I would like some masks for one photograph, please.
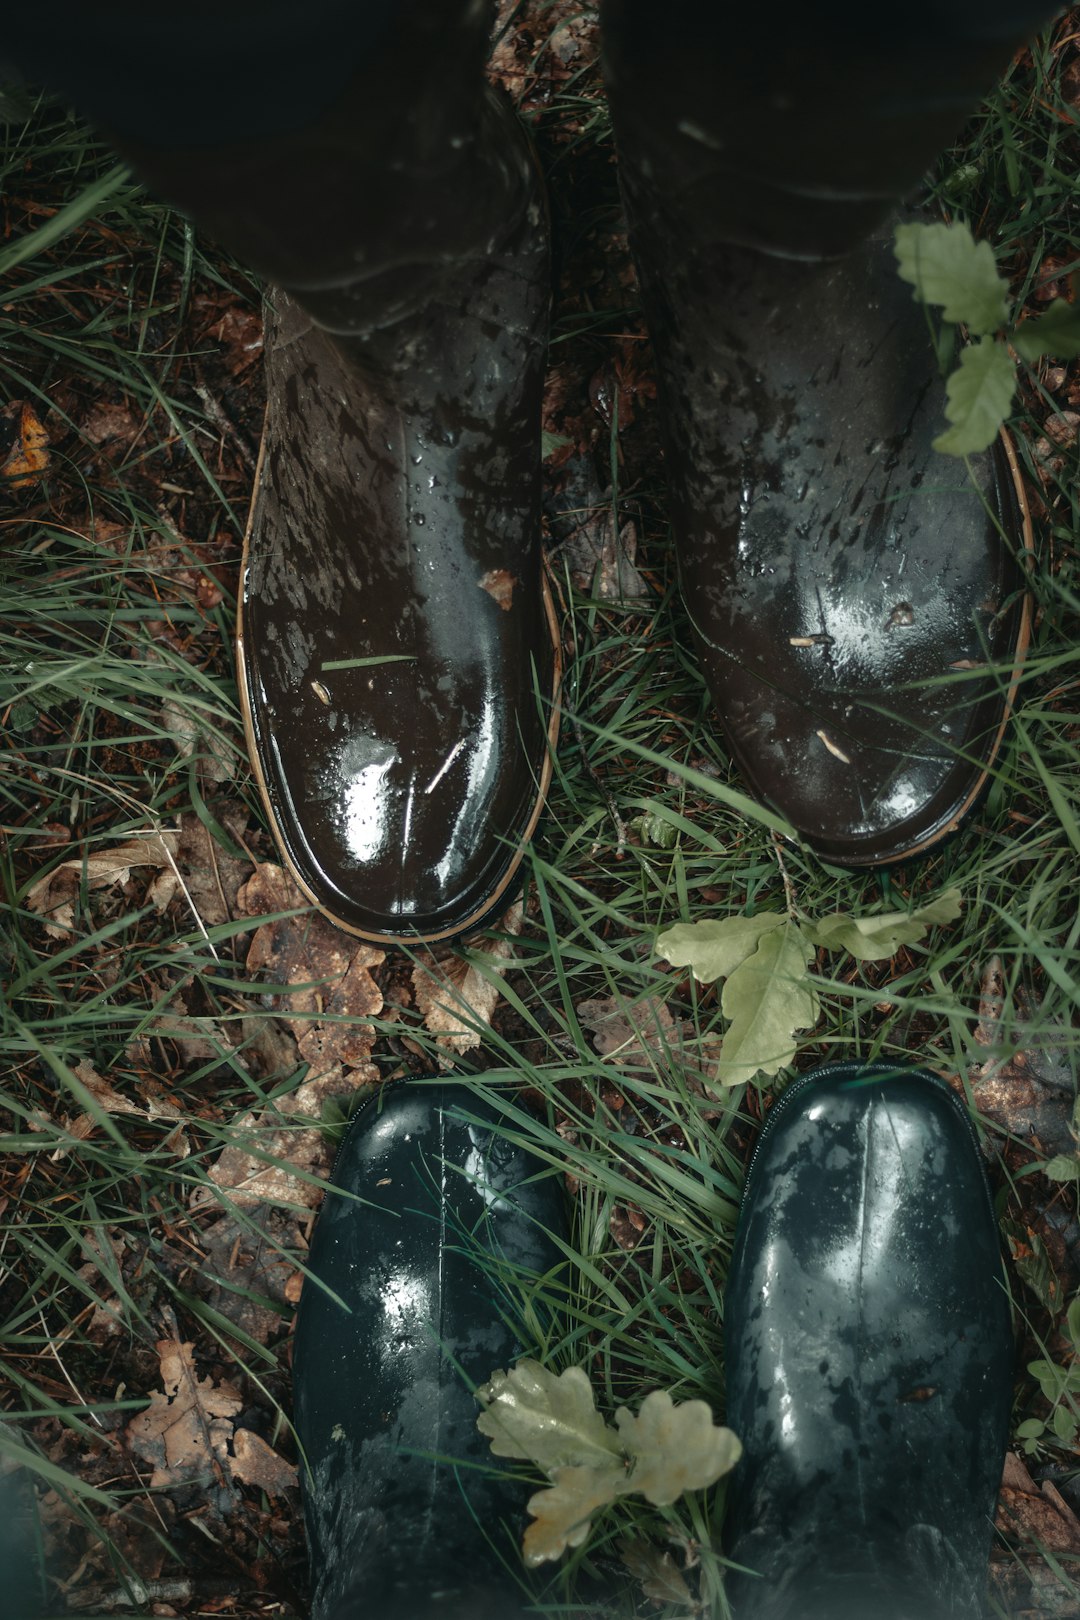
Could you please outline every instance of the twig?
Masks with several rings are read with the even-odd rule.
[[[790,917],[793,921],[797,920],[797,907],[794,887],[787,871],[782,852],[779,833],[772,831],[772,839],[777,863],[783,881],[788,912]]]
[[[246,465],[253,473],[256,465],[256,457],[244,434],[231,420],[220,403],[202,379],[194,384],[195,391],[203,405],[208,416],[226,440],[234,443]]]

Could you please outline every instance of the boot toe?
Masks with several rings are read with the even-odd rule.
[[[263,453],[246,548],[237,662],[251,756],[278,846],[300,887],[341,927],[379,942],[444,940],[480,926],[504,906],[546,791],[558,718],[559,640],[540,552],[539,433],[546,289],[509,256],[509,268],[486,267],[482,296],[532,323],[528,330],[452,317],[453,354],[439,346],[449,316],[435,308],[417,326],[399,375],[380,372],[366,340],[331,339],[285,299],[267,351],[269,402]]]
[[[496,1133],[497,1107],[458,1086],[407,1084],[390,1088],[356,1117],[346,1134],[314,1236],[296,1332],[294,1408],[306,1462],[304,1497],[315,1589],[314,1620],[342,1620],[359,1614],[422,1620],[518,1620],[525,1606],[517,1549],[527,1493],[513,1476],[494,1468],[488,1443],[477,1431],[473,1387],[512,1363],[521,1350],[514,1324],[522,1311],[514,1290],[554,1272],[564,1263],[557,1238],[567,1236],[562,1178]],[[544,1301],[537,1296],[531,1307],[543,1317]]]
[[[1011,1394],[1012,1337],[996,1224],[977,1147],[962,1108],[943,1083],[920,1071],[846,1063],[803,1076],[774,1106],[751,1164],[725,1301],[728,1420],[745,1447],[731,1487],[731,1557],[760,1575],[735,1581],[747,1616],[837,1615],[876,1613],[976,1616],[1006,1444]]]

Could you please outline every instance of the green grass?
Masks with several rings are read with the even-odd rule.
[[[191,1207],[243,1112],[275,1115],[303,1077],[260,983],[244,967],[252,920],[207,922],[182,890],[159,912],[140,873],[122,890],[73,873],[74,936],[50,937],[28,901],[43,869],[158,830],[207,828],[219,863],[273,858],[246,766],[229,651],[235,575],[250,470],[238,445],[258,421],[258,382],[232,379],[199,311],[252,299],[245,275],[139,190],[73,119],[44,103],[0,131],[0,180],[14,228],[0,251],[0,394],[36,404],[54,441],[45,483],[6,495],[0,517],[0,873],[0,1124],[3,1267],[0,1334],[7,1379],[0,1444],[36,1473],[51,1574],[98,1599],[127,1584],[117,1614],[149,1613],[139,1582],[192,1578],[185,1614],[230,1582],[236,1617],[305,1612],[298,1516],[254,1499],[228,1516],[224,1551],[201,1535],[190,1496],[153,1490],[119,1440],[124,1423],[158,1384],[155,1340],[174,1331],[195,1343],[200,1374],[240,1384],[265,1438],[288,1450],[288,1314],[263,1340],[239,1323],[240,1290],[267,1299],[259,1279],[212,1294],[201,1239],[223,1212]],[[747,810],[687,651],[658,466],[641,424],[600,444],[596,504],[637,523],[651,598],[625,607],[595,599],[564,576],[568,714],[547,813],[528,861],[528,917],[495,1027],[458,1073],[502,1097],[507,1130],[571,1173],[579,1190],[565,1337],[544,1347],[553,1365],[585,1364],[606,1413],[660,1385],[723,1410],[723,1290],[746,1157],[767,1098],[756,1088],[712,1097],[702,1084],[723,1025],[718,996],[657,963],[655,933],[674,920],[793,906],[808,915],[905,907],[952,885],[964,893],[964,919],[882,965],[820,965],[821,1021],[801,1043],[796,1068],[839,1057],[912,1061],[958,1077],[1018,1039],[1026,995],[1025,1046],[1050,1043],[1065,1073],[1077,1069],[1080,656],[1077,633],[1080,440],[1039,448],[1048,414],[1078,409],[1080,372],[1027,374],[1017,438],[1040,512],[1036,640],[989,796],[963,833],[917,866],[865,877],[828,868]],[[1070,24],[1063,22],[1011,72],[935,177],[933,199],[993,242],[1018,294],[1032,297],[1043,263],[1080,264]],[[1050,1406],[1023,1366],[1032,1359],[1069,1360],[1062,1321],[1077,1280],[1062,1233],[1076,1214],[1076,1187],[1046,1182],[1037,1152],[991,1129],[1001,1213],[1022,1242],[1038,1239],[1051,1272],[1029,1264],[1015,1294],[1025,1328],[1014,1421],[1050,1420]],[[571,1616],[577,1575],[616,1583],[611,1618],[685,1613],[648,1604],[617,1550],[624,1537],[673,1548],[707,1616],[725,1620],[719,1491],[663,1510],[622,1504],[553,1578],[550,1614]],[[531,108],[554,183],[577,162],[597,165],[588,231],[614,229],[605,117],[593,74],[569,74]],[[568,288],[555,345],[587,378],[638,331],[632,291],[582,301]],[[1077,1560],[1020,1544],[998,1564],[997,1612],[1075,1613]],[[384,1076],[435,1072],[434,1045],[408,1007],[379,1021],[374,1057]],[[602,1060],[580,1008],[599,997],[627,1006],[656,1037],[631,1063]],[[1049,1427],[1030,1445],[1029,1467],[1068,1493],[1080,1475],[1078,1446]],[[973,1034],[983,968],[996,955],[1007,990],[996,1048],[977,1047]],[[104,1113],[78,1077],[84,1061],[131,1099],[164,1099],[173,1109],[134,1117]],[[295,1257],[295,1231],[267,1210],[235,1216],[246,1241]],[[101,401],[129,413],[132,431],[111,449],[87,441],[87,414]],[[544,79],[545,6],[536,7],[529,87]],[[659,1030],[661,1002],[683,1026],[676,1050]],[[239,430],[232,440],[206,402],[206,388]],[[76,1612],[54,1584],[50,1614]],[[89,1112],[90,1135],[72,1135],[72,1121]],[[385,969],[390,1012],[400,978]]]

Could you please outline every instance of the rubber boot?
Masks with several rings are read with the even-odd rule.
[[[983,789],[999,746],[1030,629],[1023,575],[1031,531],[1010,441],[964,464],[932,450],[944,425],[944,388],[924,312],[898,277],[891,242],[896,207],[1008,59],[1008,48],[1042,13],[1024,5],[909,7],[901,18],[837,1],[823,8],[783,3],[765,35],[752,11],[684,0],[659,12],[644,0],[606,0],[606,70],[619,147],[620,175],[657,367],[680,581],[701,665],[734,758],[754,795],[781,813],[807,845],[834,864],[877,867],[920,853],[955,829]]]
[[[312,127],[282,137],[213,150],[164,150],[117,140],[142,174],[280,288],[268,327],[266,428],[244,557],[238,656],[241,697],[254,769],[283,858],[302,890],[342,927],[373,940],[437,940],[472,930],[503,910],[546,791],[557,722],[558,646],[539,542],[540,411],[550,300],[547,215],[534,155],[508,103],[485,84],[488,5],[411,0],[363,63],[347,93]]]
[[[302,1479],[313,1583],[312,1620],[518,1620],[530,1610],[521,1579],[520,1547],[528,1488],[503,1472],[475,1427],[479,1409],[471,1391],[518,1356],[520,1308],[510,1276],[543,1279],[562,1265],[566,1215],[561,1181],[549,1168],[494,1133],[498,1110],[458,1085],[398,1085],[362,1110],[347,1132],[314,1235],[296,1331],[293,1413],[305,1460]]]
[[[794,1081],[769,1114],[749,1170],[725,1300],[728,1419],[745,1448],[729,1489],[728,1555],[741,1572],[730,1576],[729,1594],[738,1620],[979,1620],[994,1514],[1006,1449],[1013,1354],[1009,1308],[995,1219],[974,1133],[964,1109],[945,1084],[923,1071],[853,1063],[821,1068]]]

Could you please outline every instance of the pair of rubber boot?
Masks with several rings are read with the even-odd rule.
[[[1043,11],[1019,0],[907,7],[901,21],[840,0],[820,9],[782,2],[765,39],[755,13],[703,0],[607,0],[601,10],[622,184],[657,363],[680,580],[702,667],[733,753],[751,789],[825,859],[854,867],[899,861],[946,836],[975,801],[993,766],[1029,630],[1022,567],[1031,536],[1009,444],[959,467],[932,451],[945,397],[924,315],[895,273],[889,242],[891,214]],[[505,904],[547,786],[558,720],[559,648],[540,547],[540,410],[550,297],[548,223],[541,180],[523,129],[483,79],[489,9],[463,0],[414,0],[386,22],[349,87],[318,120],[284,136],[202,150],[119,140],[144,175],[280,287],[268,340],[269,410],[245,562],[239,649],[240,685],[253,760],[280,849],[300,887],[345,929],[376,939],[438,940],[476,928]]]
[[[743,1457],[728,1487],[728,1593],[737,1620],[979,1620],[1011,1398],[1011,1325],[994,1215],[968,1115],[944,1083],[921,1071],[850,1064],[825,1067],[795,1081],[772,1108],[750,1166],[726,1292],[723,1330],[728,1422],[743,1443]],[[504,1133],[498,1106],[465,1087],[400,1085],[366,1108],[348,1130],[314,1238],[296,1334],[295,1421],[305,1455],[305,1499],[314,1588],[312,1620],[518,1620],[544,1611],[531,1605],[518,1554],[528,1487],[497,1469],[477,1428],[474,1389],[520,1354],[524,1300],[531,1301],[531,1335],[558,1334],[558,1300],[565,1287],[566,1215],[559,1176]]]

